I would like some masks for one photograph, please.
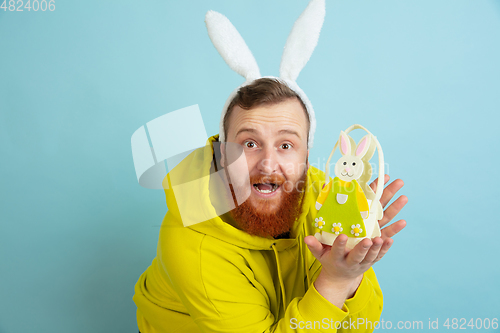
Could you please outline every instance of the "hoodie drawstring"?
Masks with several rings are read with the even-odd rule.
[[[279,261],[279,257],[278,252],[276,248],[275,243],[273,243],[272,246],[273,249],[275,254],[276,261],[278,273],[278,276],[281,290],[283,305],[284,312],[286,312],[286,300],[284,284],[283,283],[281,271]]]
[[[277,267],[279,281],[281,290],[283,306],[284,312],[286,312],[286,298],[284,285],[279,261],[279,255],[274,242],[271,246],[275,254],[276,263]],[[305,241],[302,239],[303,240],[299,240],[299,253],[303,253],[305,261],[304,260],[306,274],[307,278],[307,284],[305,290],[306,291],[308,290],[311,283],[311,281],[309,271],[309,267],[307,251],[308,250],[302,251],[303,245],[301,244]],[[306,231],[305,226],[303,225],[304,236]]]
[[[305,263],[305,267],[307,278],[307,282],[306,291],[308,290],[311,283],[310,278],[309,271],[309,267],[307,251],[304,251]],[[307,249],[307,246],[306,247]]]
[[[304,243],[305,247],[305,248],[304,252],[301,248],[301,253],[303,252],[305,265],[305,269],[307,278],[307,285],[305,289],[306,292],[308,290],[311,283],[309,272],[308,254],[307,251],[308,250],[307,246],[304,241],[304,239],[300,239],[302,240],[299,240],[299,244],[300,244]],[[302,224],[303,232],[303,237],[306,237],[306,232],[305,223]]]

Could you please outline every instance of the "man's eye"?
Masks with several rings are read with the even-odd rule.
[[[245,142],[245,146],[248,148],[254,148],[255,146],[256,145],[252,142],[249,141]]]
[[[291,147],[291,145],[287,143],[285,143],[280,146],[284,149],[290,149]]]

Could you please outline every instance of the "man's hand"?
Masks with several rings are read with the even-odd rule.
[[[341,308],[346,299],[352,297],[357,289],[362,279],[362,274],[385,255],[393,243],[392,237],[406,226],[406,221],[400,220],[388,226],[384,227],[395,217],[408,201],[407,197],[403,195],[393,202],[384,212],[383,218],[379,222],[381,228],[381,237],[363,240],[350,251],[345,248],[348,237],[342,234],[338,236],[332,246],[322,244],[313,236],[307,236],[304,240],[315,257],[322,265],[322,270],[314,284],[319,293],[337,307]],[[402,180],[397,179],[384,189],[380,202],[384,208],[404,184]],[[376,192],[377,180],[370,185]],[[389,176],[385,174],[385,183],[389,182]]]

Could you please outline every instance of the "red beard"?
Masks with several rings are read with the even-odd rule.
[[[303,174],[296,183],[285,182],[285,178],[281,175],[274,174],[271,176],[259,175],[250,177],[250,184],[261,183],[275,183],[280,185],[280,199],[266,199],[251,197],[230,212],[237,225],[241,229],[252,235],[268,238],[286,238],[298,216],[300,215],[302,206],[302,200],[304,192],[307,169]],[[233,198],[236,199],[232,184],[229,184]],[[276,201],[278,201],[276,208]]]

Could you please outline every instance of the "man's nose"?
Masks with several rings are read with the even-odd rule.
[[[279,169],[278,168],[279,163],[276,149],[273,147],[270,148],[267,148],[262,150],[262,159],[259,161],[258,168],[259,171],[264,174],[271,174]]]

